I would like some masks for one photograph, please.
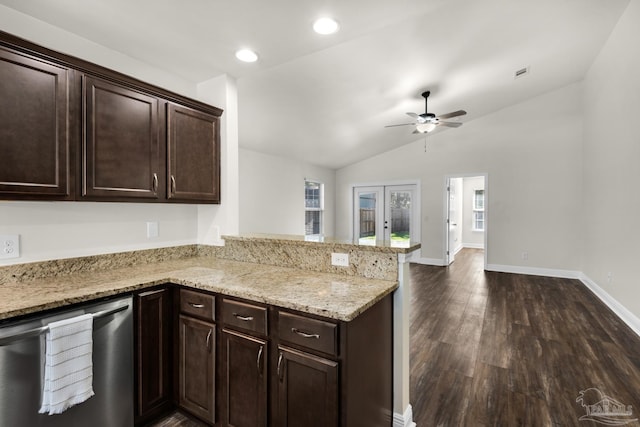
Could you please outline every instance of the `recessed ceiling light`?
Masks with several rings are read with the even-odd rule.
[[[235,55],[237,59],[238,59],[244,62],[253,62],[257,61],[258,57],[256,53],[248,49],[242,49],[237,51]]]
[[[334,20],[330,18],[321,18],[315,21],[313,25],[313,28],[316,33],[324,35],[332,34],[338,31],[339,27],[338,23]]]

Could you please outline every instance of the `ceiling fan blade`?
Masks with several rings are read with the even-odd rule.
[[[411,117],[417,120],[421,118],[420,117],[418,114],[410,112],[407,112],[406,114]]]
[[[419,132],[417,129],[413,131],[412,134],[422,134],[422,132]]]
[[[402,124],[397,124],[383,126],[386,128],[391,127],[405,126],[410,125],[416,125],[416,123],[406,123]]]
[[[461,122],[447,122],[439,121],[437,124],[441,126],[456,128],[461,126],[464,124]]]
[[[467,113],[467,112],[463,110],[460,110],[437,116],[441,119],[446,119],[460,116],[468,114]]]

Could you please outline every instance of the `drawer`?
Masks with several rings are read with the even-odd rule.
[[[200,292],[183,289],[180,289],[180,310],[182,313],[208,320],[213,321],[215,320],[215,296]]]
[[[336,324],[310,318],[285,312],[279,312],[278,317],[278,332],[280,340],[332,355],[337,356],[338,325]]]
[[[247,303],[227,299],[223,299],[222,306],[222,321],[227,325],[236,328],[257,333],[263,335],[267,335],[267,308]]]

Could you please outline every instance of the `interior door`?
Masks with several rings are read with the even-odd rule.
[[[419,204],[416,198],[417,190],[415,185],[394,185],[390,186],[354,187],[354,241],[363,245],[374,245],[378,242],[383,241],[393,247],[408,247],[412,242],[419,242],[419,230],[415,219],[419,217],[418,210]]]

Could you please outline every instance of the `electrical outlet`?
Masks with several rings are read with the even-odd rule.
[[[334,266],[339,266],[348,267],[349,265],[349,255],[346,253],[332,253],[331,256],[331,264]]]
[[[20,246],[19,235],[0,235],[0,259],[20,258]]]
[[[614,275],[613,274],[612,272],[608,272],[607,275],[607,283],[611,283],[613,280]]]
[[[524,251],[521,256],[522,256],[522,260],[526,260],[524,261],[528,260],[528,252]]]

